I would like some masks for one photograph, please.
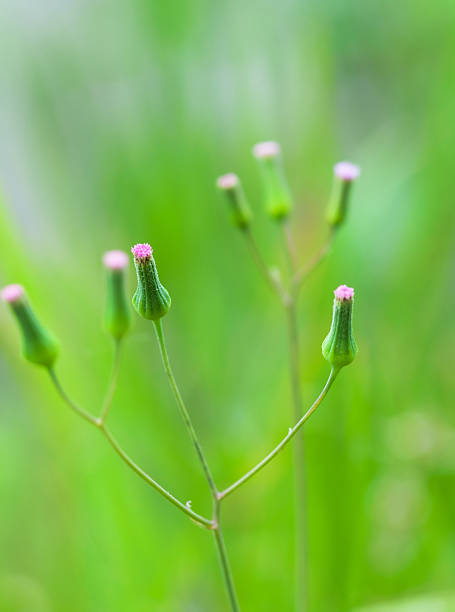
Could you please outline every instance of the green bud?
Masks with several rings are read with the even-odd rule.
[[[156,321],[165,315],[168,311],[171,305],[171,299],[168,292],[160,282],[155,262],[152,255],[152,249],[149,244],[137,244],[131,249],[134,256],[134,260],[137,276],[138,285],[132,300],[133,305],[139,315],[146,319]]]
[[[347,211],[352,182],[360,175],[360,169],[355,165],[349,162],[340,162],[334,166],[334,180],[331,197],[329,203],[326,214],[326,219],[329,225],[335,228],[339,226],[344,221]]]
[[[292,210],[292,198],[283,170],[280,145],[275,141],[257,143],[253,149],[253,153],[260,163],[264,189],[266,209],[271,217],[277,220],[281,220],[286,218]]]
[[[352,312],[353,306],[354,290],[344,285],[342,285],[334,291],[335,296],[333,308],[333,315],[331,327],[329,332],[322,344],[322,352],[325,359],[331,364],[333,368],[339,369],[349,364],[353,361],[358,350],[353,336],[352,327]]]
[[[229,173],[221,176],[217,179],[217,185],[220,190],[224,191],[231,209],[233,223],[241,229],[245,229],[250,225],[252,217],[252,213],[242,187],[238,176],[232,173]]]
[[[114,250],[106,252],[103,258],[103,262],[107,271],[107,295],[105,315],[104,317],[106,330],[118,341],[126,334],[130,326],[131,320],[131,312],[129,302],[126,297],[125,284],[125,269],[128,264],[128,256],[122,251]]]
[[[41,325],[30,306],[26,297],[23,287],[19,285],[9,285],[2,290],[1,295],[2,299],[9,304],[16,319],[22,335],[22,348],[23,356],[29,361],[35,364],[44,366],[49,368],[52,367],[59,353],[59,344],[55,337]]]

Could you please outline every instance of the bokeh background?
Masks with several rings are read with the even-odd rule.
[[[165,321],[172,361],[218,483],[226,486],[264,455],[292,423],[284,321],[277,304],[260,279],[214,185],[217,175],[230,170],[242,176],[255,212],[255,230],[269,264],[283,264],[282,245],[275,225],[263,214],[257,168],[250,149],[258,140],[277,139],[283,146],[286,171],[297,202],[292,226],[303,262],[318,247],[326,233],[323,217],[335,161],[348,158],[362,167],[348,219],[329,258],[307,282],[299,310],[304,353],[302,376],[306,404],[317,395],[329,371],[319,349],[330,324],[332,289],[344,281],[356,288],[355,328],[360,351],[353,365],[344,370],[327,400],[305,428],[308,492],[309,612],[454,610],[455,540],[454,279],[454,183],[455,5],[451,0],[359,2],[355,0],[160,1],[2,0],[0,7],[1,104],[0,121],[0,284],[23,282],[40,316],[62,340],[59,372],[69,393],[89,410],[98,411],[110,367],[112,347],[101,325],[104,300],[103,251],[149,240],[174,306]],[[60,403],[44,373],[21,360],[17,332],[5,306],[0,307],[0,611],[8,612],[224,611],[226,605],[212,540],[122,465],[101,437]],[[128,343],[110,424],[126,450],[164,485],[203,513],[211,510],[206,486],[167,386],[150,325],[136,318]],[[292,454],[289,450],[224,504],[225,535],[244,611],[292,610]],[[134,291],[133,269],[127,282]]]

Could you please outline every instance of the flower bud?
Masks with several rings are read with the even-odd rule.
[[[107,296],[105,314],[104,320],[106,329],[113,336],[115,340],[120,340],[126,333],[130,326],[131,318],[130,307],[126,297],[125,286],[125,269],[128,264],[128,258],[127,254],[119,250],[113,250],[105,253],[103,257],[103,263],[107,271]]]
[[[334,167],[334,180],[331,197],[329,203],[326,214],[326,219],[330,226],[335,228],[343,222],[346,215],[350,192],[352,183],[360,174],[360,168],[349,162],[339,162]]]
[[[281,156],[281,150],[280,145],[276,142],[270,141],[256,144],[253,149],[253,154],[258,160],[260,164],[264,189],[266,209],[271,217],[278,220],[286,218],[291,211],[292,207],[292,197],[285,178]]]
[[[354,290],[346,285],[340,285],[334,292],[335,297],[333,308],[333,315],[331,327],[329,332],[322,344],[322,352],[325,359],[331,364],[333,368],[339,369],[347,365],[353,361],[358,350],[353,336],[352,327],[352,317]]]
[[[229,173],[221,176],[217,180],[217,187],[225,193],[231,209],[233,224],[240,228],[244,229],[249,226],[252,218],[252,213],[237,174]]]
[[[134,260],[137,276],[138,285],[132,300],[133,305],[139,315],[146,319],[155,321],[166,315],[171,305],[171,299],[168,292],[160,282],[155,262],[152,253],[152,247],[148,244],[136,244],[131,250],[134,256]]]
[[[1,298],[10,305],[13,313],[17,320],[22,336],[22,348],[23,356],[30,362],[50,368],[52,367],[57,357],[59,350],[59,344],[55,337],[41,325],[31,308],[26,298],[24,290],[21,285],[13,284],[5,287],[1,292]]]

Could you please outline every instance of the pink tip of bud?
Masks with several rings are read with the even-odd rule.
[[[351,162],[344,161],[337,163],[334,167],[334,172],[336,176],[342,180],[347,181],[352,181],[359,177],[360,173],[360,168]]]
[[[354,296],[354,289],[349,287],[346,285],[340,285],[334,292],[335,298],[340,301],[348,300],[352,300]]]
[[[24,290],[22,286],[18,284],[13,284],[6,286],[1,290],[0,295],[2,300],[8,303],[13,303],[21,299],[24,295]]]
[[[217,180],[217,185],[220,189],[227,190],[235,188],[239,184],[239,180],[237,175],[233,173],[229,173],[219,177]]]
[[[253,148],[253,154],[256,158],[261,159],[265,159],[277,157],[280,153],[281,149],[279,143],[272,141],[267,141],[256,144]]]
[[[139,260],[149,259],[152,255],[152,250],[151,246],[147,243],[139,243],[130,249],[136,259]]]
[[[120,270],[125,268],[128,264],[128,257],[126,253],[122,251],[118,250],[112,250],[106,252],[103,257],[103,263],[106,268],[113,270]]]

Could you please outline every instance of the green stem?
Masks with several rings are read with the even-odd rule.
[[[138,475],[171,503],[178,508],[196,522],[196,523],[209,529],[213,529],[213,521],[196,513],[180,501],[165,489],[136,464],[123,450],[109,431],[101,421],[76,405],[68,396],[63,389],[54,370],[49,369],[49,373],[52,381],[57,391],[63,400],[73,411],[91,424],[98,428],[103,434],[115,451],[128,466]]]
[[[58,393],[63,400],[74,412],[87,421],[93,425],[98,426],[98,419],[90,414],[86,411],[78,406],[71,400],[62,387],[56,374],[54,369],[48,367],[48,372],[55,387]]]
[[[207,462],[190,417],[178,387],[170,364],[165,342],[161,318],[154,322],[157,338],[164,368],[172,391],[183,420],[196,451],[214,499],[217,495],[217,489]]]
[[[140,468],[123,450],[104,424],[100,424],[99,427],[105,437],[118,455],[133,471],[165,498],[200,525],[213,530],[213,522],[195,512],[190,508],[175,497]]]
[[[304,437],[303,433],[296,439],[293,450],[294,505],[294,552],[295,556],[294,571],[294,584],[295,606],[296,612],[306,610],[305,602],[307,595],[306,552],[306,509],[305,505],[306,499]],[[286,322],[289,351],[289,366],[292,398],[294,421],[296,422],[301,414],[303,405],[300,378],[300,350],[296,304],[297,306],[298,289],[291,280],[290,297],[288,303],[284,304],[286,312]],[[291,279],[294,279],[297,269],[297,257],[295,245],[291,230],[288,223],[284,221],[283,228],[284,239]]]
[[[288,443],[296,434],[302,426],[310,417],[318,407],[326,396],[336,377],[339,371],[332,368],[326,384],[318,397],[309,409],[292,428],[290,428],[288,433],[275,448],[250,470],[243,476],[227,488],[218,494],[218,499],[221,500],[228,496],[251,478],[270,462]]]
[[[240,608],[237,597],[226,549],[220,523],[220,504],[217,499],[215,502],[215,509],[214,516],[216,524],[216,528],[213,530],[215,542],[217,549],[220,565],[227,594],[232,612],[240,612]]]
[[[212,523],[215,541],[219,557],[221,570],[232,612],[239,612],[240,608],[238,603],[231,571],[222,533],[220,521],[220,507],[219,494],[193,425],[179,390],[172,370],[170,364],[165,342],[162,324],[160,320],[154,321],[157,339],[159,345],[164,368],[172,391],[174,395],[179,409],[184,422],[194,446],[208,483],[212,495],[214,512]]]
[[[114,349],[114,356],[111,374],[106,395],[104,400],[100,418],[101,425],[105,422],[109,412],[117,385],[121,362],[122,342],[121,340],[115,340]]]
[[[304,601],[307,597],[306,554],[306,519],[305,504],[306,500],[304,438],[303,431],[301,436],[297,437],[293,450],[293,456],[294,468],[293,472],[294,480],[294,494],[295,502],[294,506],[295,550],[295,612],[305,609]],[[297,422],[302,412],[302,398],[300,380],[300,351],[295,297],[286,308],[286,314],[289,346],[290,372],[294,422]]]

